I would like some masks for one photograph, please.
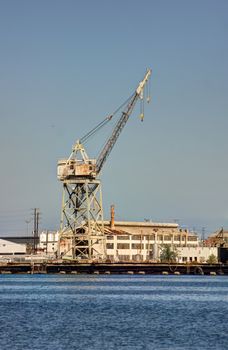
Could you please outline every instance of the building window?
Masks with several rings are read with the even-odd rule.
[[[106,246],[107,249],[114,249],[114,243],[107,243]]]
[[[115,237],[109,235],[108,237],[107,235],[107,240],[111,240]]]
[[[140,235],[132,235],[132,240],[142,240],[142,236]]]
[[[195,236],[188,236],[188,241],[197,241],[197,237]]]
[[[129,243],[117,243],[117,249],[129,249],[129,245],[130,247]]]
[[[147,236],[147,240],[149,241],[150,240],[154,240],[155,239],[155,235],[154,234],[152,235]]]
[[[180,235],[175,235],[174,238],[175,241],[180,241]]]
[[[139,243],[132,243],[132,249],[143,249],[143,244]]]
[[[146,244],[146,249],[152,249],[153,248],[153,244]]]
[[[128,240],[129,238],[130,237],[126,235],[124,236],[118,236],[117,239],[120,240]]]
[[[143,260],[143,256],[139,254],[135,254],[137,255],[132,255],[132,260],[134,261],[138,261]]]
[[[171,241],[171,236],[167,236],[169,235],[165,236],[164,235],[164,240],[167,241]]]

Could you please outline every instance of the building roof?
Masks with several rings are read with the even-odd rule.
[[[180,226],[176,223],[164,223],[152,222],[148,222],[142,221],[144,222],[126,221],[115,221],[114,224],[115,227],[121,226],[130,227],[151,227],[156,228],[154,227],[165,228],[177,228]],[[106,226],[110,226],[110,221],[104,221],[104,225]]]
[[[215,237],[219,238],[226,237],[227,239],[228,235],[228,230],[224,230],[224,228],[221,228],[217,230],[209,235],[208,238],[212,238]]]
[[[33,244],[34,242],[34,236],[1,236],[0,239],[8,241],[15,243],[22,244]],[[36,237],[35,239],[37,244],[39,241],[39,237]]]

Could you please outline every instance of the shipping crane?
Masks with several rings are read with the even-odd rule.
[[[57,177],[63,184],[63,189],[60,230],[59,236],[58,253],[59,257],[67,256],[74,259],[81,259],[94,260],[105,259],[106,255],[106,245],[104,232],[101,184],[99,177],[104,164],[113,148],[120,134],[127,122],[138,100],[141,100],[141,112],[140,117],[142,121],[144,117],[144,109],[143,105],[144,95],[144,90],[149,80],[152,71],[148,69],[144,77],[132,95],[113,113],[107,117],[84,136],[76,142],[68,159],[63,159],[58,161],[57,172]],[[117,121],[111,134],[104,146],[97,159],[89,158],[84,147],[84,143],[99,130],[112,120],[121,110],[121,116]],[[147,102],[150,102],[149,91],[149,87],[148,90]]]

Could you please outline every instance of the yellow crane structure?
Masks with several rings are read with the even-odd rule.
[[[143,79],[138,85],[133,94],[112,114],[107,117],[100,123],[83,137],[76,142],[69,157],[58,161],[57,170],[57,177],[63,184],[63,188],[60,229],[58,251],[59,257],[70,253],[72,259],[101,260],[106,259],[106,245],[104,231],[102,197],[100,175],[102,168],[134,108],[138,100],[143,102],[144,96],[144,90],[147,85],[152,71],[148,69]],[[111,134],[104,146],[97,159],[90,158],[87,154],[83,144],[94,134],[113,119],[116,114],[121,111],[121,115],[117,121]],[[141,121],[144,117],[144,108],[141,106]],[[61,251],[61,244],[64,244],[65,249]],[[147,96],[147,103],[151,99]],[[68,247],[64,242],[68,241]]]

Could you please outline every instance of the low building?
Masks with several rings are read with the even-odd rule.
[[[58,231],[44,231],[40,233],[40,238],[38,247],[39,249],[40,250],[47,254],[56,254],[58,247],[58,239],[59,235]]]
[[[0,256],[20,255],[26,254],[26,245],[25,243],[21,244],[16,243],[8,240],[6,239],[0,239]]]
[[[139,222],[114,222],[104,221],[105,227],[107,258],[113,261],[142,261],[151,260],[155,261],[159,260],[160,252],[161,249],[164,244],[168,244],[175,247],[197,247],[199,244],[197,235],[186,230],[183,230],[179,228],[178,224],[174,223]]]
[[[215,247],[195,246],[197,247],[180,247],[177,249],[178,253],[178,262],[182,263],[190,263],[194,262],[199,263],[206,263],[210,256],[214,255],[217,260],[218,258],[218,249]]]

